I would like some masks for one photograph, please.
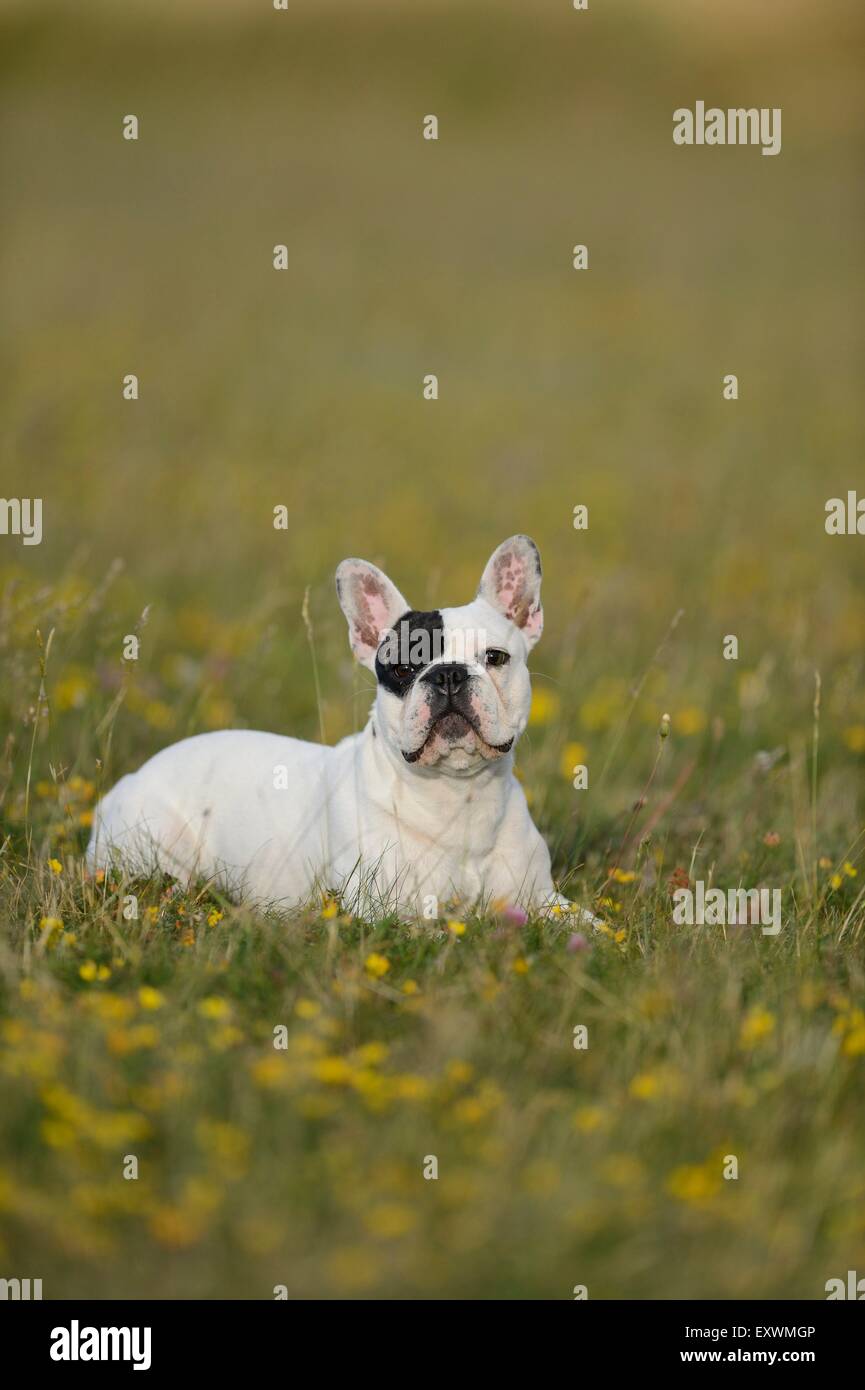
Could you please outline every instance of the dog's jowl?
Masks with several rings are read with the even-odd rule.
[[[499,546],[487,563],[475,600],[461,607],[416,611],[378,567],[358,559],[344,560],[337,570],[337,589],[355,655],[377,678],[376,696],[365,729],[331,748],[264,732],[224,731],[200,735],[170,746],[116,785],[99,805],[88,855],[91,868],[117,863],[132,873],[160,870],[184,879],[203,877],[248,901],[288,908],[302,904],[321,891],[338,892],[347,908],[367,915],[393,910],[420,916],[424,901],[504,899],[536,909],[563,901],[554,892],[548,849],[531,819],[523,792],[513,773],[513,748],[527,722],[531,698],[527,658],[542,630],[540,558],[530,538],[516,535]]]

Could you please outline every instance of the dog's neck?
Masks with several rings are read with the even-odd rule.
[[[367,726],[359,736],[363,757],[376,775],[366,785],[382,787],[382,804],[393,804],[395,811],[405,822],[416,825],[420,831],[429,827],[431,819],[440,824],[452,820],[457,821],[471,808],[482,804],[487,817],[497,823],[504,812],[513,773],[513,750],[494,760],[480,762],[477,767],[460,774],[407,764],[401,753],[380,733],[374,706]]]

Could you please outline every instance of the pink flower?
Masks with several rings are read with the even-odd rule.
[[[515,905],[509,905],[504,908],[502,914],[503,918],[513,925],[520,926],[524,926],[528,920],[527,913],[522,909]]]
[[[585,936],[581,933],[575,933],[570,936],[566,948],[569,953],[575,954],[590,949],[589,943]]]

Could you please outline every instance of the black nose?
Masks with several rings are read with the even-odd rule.
[[[468,679],[467,667],[463,664],[455,663],[444,663],[433,667],[422,677],[423,681],[433,685],[438,692],[450,699],[456,696],[466,683]]]

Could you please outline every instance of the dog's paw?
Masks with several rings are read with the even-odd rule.
[[[606,925],[603,920],[595,916],[589,911],[572,902],[561,894],[554,892],[546,895],[541,904],[539,911],[541,916],[555,920],[565,920],[575,925],[591,927],[595,930]]]

